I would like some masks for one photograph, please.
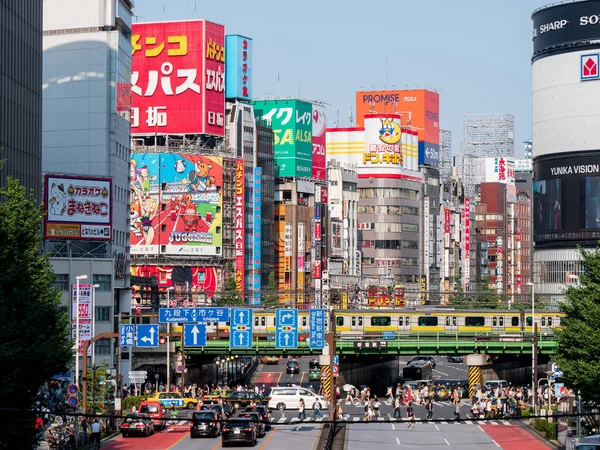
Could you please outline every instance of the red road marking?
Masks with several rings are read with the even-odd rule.
[[[257,374],[256,374],[253,381],[255,384],[260,383],[272,383],[274,379],[275,373],[273,372],[262,372]]]
[[[157,432],[153,435],[149,437],[131,437],[123,438],[122,436],[116,439],[102,445],[102,450],[163,450],[175,444],[189,433],[189,426],[184,429],[174,429],[169,432]]]
[[[481,424],[480,427],[504,450],[521,450],[525,449],[530,450],[550,450],[551,448],[543,443],[518,425],[509,426],[501,425],[485,425]]]

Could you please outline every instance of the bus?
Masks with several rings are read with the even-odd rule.
[[[411,380],[415,381],[420,380],[432,380],[432,364],[428,361],[424,361],[420,360],[418,361],[413,361],[403,368],[403,380]]]

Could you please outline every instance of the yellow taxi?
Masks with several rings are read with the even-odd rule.
[[[277,364],[279,363],[279,358],[275,356],[265,356],[261,358],[261,363],[266,365]]]
[[[147,401],[158,401],[162,403],[166,408],[172,408],[173,406],[176,408],[181,408],[194,409],[199,401],[196,399],[184,397],[178,392],[157,392],[153,396],[147,397]]]

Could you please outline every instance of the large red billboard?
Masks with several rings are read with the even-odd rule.
[[[132,47],[132,87],[131,130],[133,135],[178,134],[208,134],[224,136],[225,92],[224,76],[225,72],[224,64],[225,58],[224,45],[225,35],[224,26],[201,20],[189,21],[133,24]]]
[[[241,157],[236,159],[235,184],[235,233],[236,283],[237,290],[243,293],[245,277],[244,278],[245,262],[245,190],[244,167],[244,161]]]
[[[313,104],[312,109],[312,178],[325,181],[326,179],[327,172],[326,167],[326,112],[325,107]]]

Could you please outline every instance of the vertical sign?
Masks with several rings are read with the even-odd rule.
[[[245,219],[244,221],[245,195],[244,162],[243,158],[236,158],[235,186],[235,246],[236,268],[236,289],[243,294],[244,288],[245,253]]]
[[[470,277],[470,200],[467,196],[464,201],[464,206],[463,210],[464,214],[464,246],[463,269],[463,285],[465,289],[469,285]]]
[[[252,334],[253,312],[251,308],[232,308],[230,320],[231,325],[230,336],[230,348],[234,349],[245,348],[252,348]]]
[[[298,310],[294,308],[281,308],[276,310],[276,334],[275,338],[276,344],[276,348],[298,348]]]
[[[91,339],[91,323],[92,313],[91,296],[92,284],[79,284],[79,291],[80,295],[79,304],[79,332],[78,355],[82,356],[82,349],[84,342]],[[76,338],[77,328],[76,319],[77,321],[77,284],[72,284],[72,307],[71,311],[72,319],[72,336],[74,340]],[[91,356],[91,345],[88,349],[88,356]]]
[[[444,209],[444,246],[445,248],[449,248],[450,244],[450,210],[449,206],[445,206]]]
[[[285,222],[284,229],[284,248],[285,268],[285,272],[291,272],[291,262],[293,241],[292,232],[292,226],[291,222]]]
[[[297,274],[298,296],[298,302],[303,304],[304,300],[304,275],[305,253],[305,244],[306,240],[305,233],[305,224],[302,222],[298,222],[297,227],[298,227],[297,244]]]
[[[255,168],[254,173],[254,188],[253,211],[254,230],[253,231],[253,280],[252,287],[253,291],[252,296],[252,303],[255,305],[259,305],[261,296],[261,258],[262,220],[262,215],[261,211],[262,205],[262,168]]]
[[[131,324],[120,324],[119,343],[120,347],[134,347],[135,338],[134,340],[135,333],[135,325]]]
[[[325,322],[324,320],[325,316],[324,309],[316,308],[311,308],[309,314],[309,344],[311,349],[323,349],[325,340],[325,330],[324,326]]]
[[[225,86],[226,98],[231,99],[251,100],[252,96],[252,39],[244,36],[236,35],[226,35],[226,55]]]
[[[313,104],[312,109],[312,178],[325,181],[327,172],[326,165],[326,112],[325,107]]]
[[[422,274],[425,279],[425,284],[424,289],[427,293],[428,289],[429,277],[428,277],[430,266],[430,202],[428,197],[425,197],[423,203],[423,240],[423,269]],[[427,298],[427,294],[425,294],[425,298],[421,298],[424,302]]]

